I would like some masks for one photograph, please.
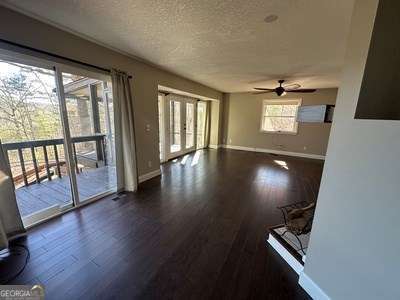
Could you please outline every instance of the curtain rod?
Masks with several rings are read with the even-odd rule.
[[[109,69],[98,66],[84,62],[70,58],[60,55],[56,54],[43,50],[38,49],[28,46],[17,43],[7,40],[0,38],[0,42],[1,42],[25,49],[43,54],[60,59],[65,60],[70,62],[99,70],[103,72],[111,73],[111,70]],[[132,78],[131,74],[130,76],[129,74],[128,78]]]

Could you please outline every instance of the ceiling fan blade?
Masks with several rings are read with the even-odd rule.
[[[294,90],[286,90],[286,92],[299,93],[312,93],[316,91],[316,89],[296,89]]]
[[[291,90],[298,89],[302,86],[299,84],[291,84],[283,86],[285,89],[286,90]]]
[[[263,94],[276,92],[274,90],[270,90],[268,91],[263,91],[255,92],[251,93],[256,95],[257,94]]]
[[[254,88],[255,90],[268,91],[275,91],[275,89],[265,88]]]

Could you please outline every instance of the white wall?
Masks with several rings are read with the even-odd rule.
[[[362,79],[377,6],[379,0],[357,0],[355,5],[342,83],[338,93],[334,118],[312,232],[304,272],[315,283],[332,299],[400,299],[399,273],[400,267],[400,121],[364,120],[355,120],[354,115]]]

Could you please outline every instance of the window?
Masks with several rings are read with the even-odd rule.
[[[266,132],[278,133],[297,134],[297,124],[296,120],[298,108],[301,104],[301,100],[264,100],[263,105],[262,112],[261,127],[261,131]]]

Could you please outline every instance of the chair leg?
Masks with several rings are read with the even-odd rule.
[[[305,253],[303,245],[301,241],[296,234],[295,234],[288,230],[287,230],[285,231],[281,234],[279,235],[282,237],[287,233],[289,232],[290,233],[296,238],[300,246],[300,249],[299,250],[305,255],[307,254]]]

